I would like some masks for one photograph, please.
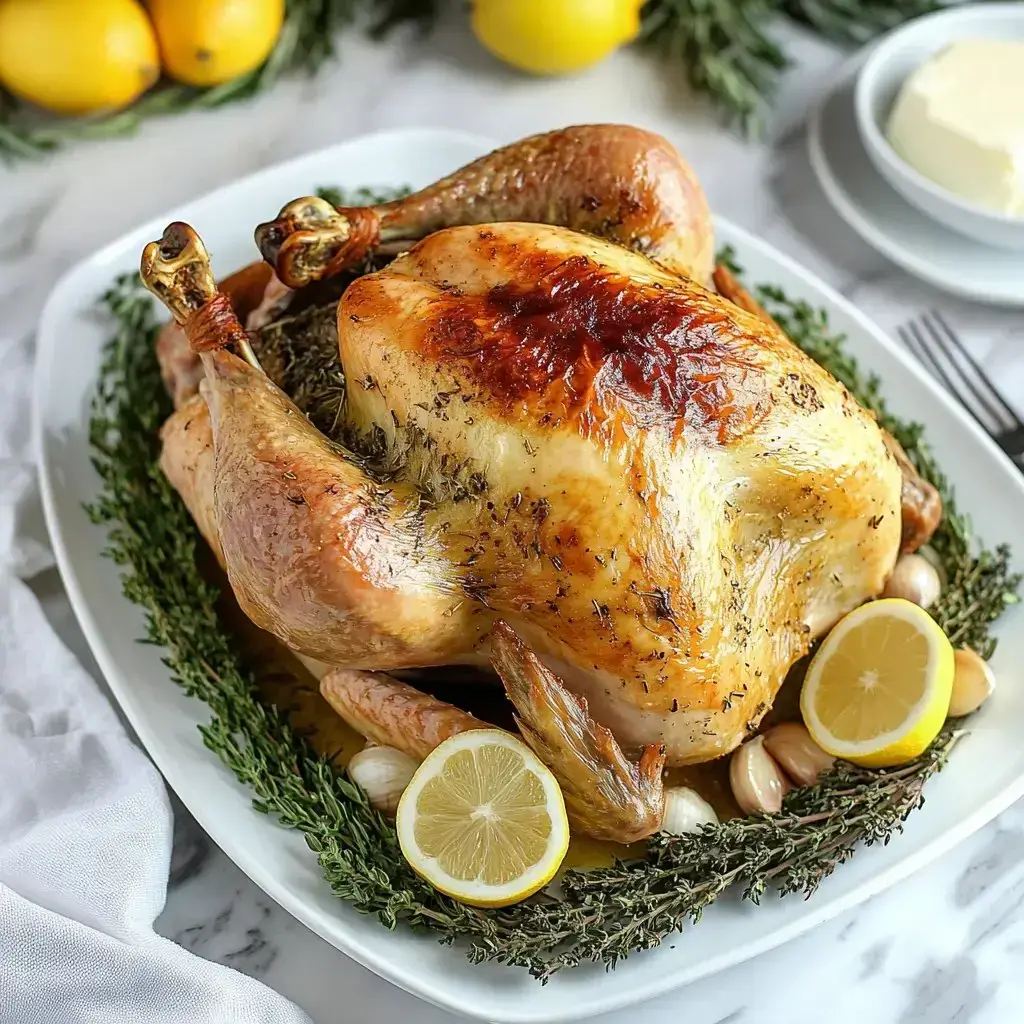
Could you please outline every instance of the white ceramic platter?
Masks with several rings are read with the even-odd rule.
[[[834,84],[810,115],[808,130],[809,160],[826,196],[835,210],[868,244],[908,272],[946,292],[982,302],[1024,308],[1024,252],[987,246],[946,228],[911,205],[876,170],[861,139],[855,115],[854,93],[857,74],[872,49],[867,48],[848,60],[838,72]]]
[[[45,309],[39,331],[35,425],[46,514],[63,579],[85,634],[114,694],[169,784],[220,846],[269,895],[318,934],[383,977],[440,1006],[491,1022],[550,1022],[577,1019],[647,999],[776,946],[897,882],[976,830],[1024,792],[1024,634],[1020,610],[1005,616],[995,668],[1003,685],[947,769],[930,787],[928,804],[887,847],[862,850],[811,898],[766,899],[760,908],[728,898],[709,910],[701,924],[607,973],[597,966],[564,972],[543,988],[518,969],[470,965],[461,952],[401,927],[392,933],[333,897],[302,837],[251,809],[250,795],[202,744],[197,727],[206,718],[203,705],[186,697],[170,680],[158,649],[135,642],[143,634],[142,613],[122,597],[117,568],[101,555],[105,535],[81,511],[98,490],[88,444],[88,412],[108,328],[94,314],[96,300],[118,272],[136,269],[142,247],[172,220],[187,220],[203,235],[219,276],[253,260],[252,227],[276,212],[283,203],[320,185],[424,185],[490,148],[486,140],[445,131],[412,130],[362,138],[274,167],[179,208],[122,237],[70,271],[56,286]],[[895,409],[928,425],[940,461],[956,482],[981,534],[992,542],[1014,538],[1024,517],[1024,481],[985,435],[901,350],[842,298],[783,255],[722,219],[718,239],[733,245],[752,282],[771,282],[828,309],[833,325],[849,334],[851,350],[882,378]]]

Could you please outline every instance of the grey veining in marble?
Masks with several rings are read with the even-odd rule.
[[[171,801],[174,814],[174,824],[173,843],[169,874],[168,887],[171,890],[196,876],[204,867],[210,855],[212,845],[211,841],[205,832],[187,811],[176,796],[172,792]]]
[[[893,268],[845,228],[818,190],[806,157],[801,127],[806,109],[837,64],[834,52],[801,34],[791,41],[800,63],[783,82],[771,143],[746,143],[721,129],[680,83],[637,52],[624,52],[580,78],[535,81],[500,66],[475,46],[457,14],[429,44],[407,34],[381,44],[347,39],[338,65],[315,80],[290,81],[252,103],[150,124],[138,138],[83,145],[42,164],[0,174],[0,369],[7,346],[27,343],[47,291],[61,271],[121,232],[200,193],[287,157],[366,131],[423,123],[450,126],[510,139],[557,125],[599,120],[631,121],[664,132],[693,162],[715,208],[806,264],[889,330],[915,313],[937,306],[1000,380],[1013,383],[1024,398],[1024,316],[944,296]],[[601,1017],[594,1024],[624,1024],[641,1016],[646,1024],[863,1024],[999,1024],[1024,1020],[1024,807],[1017,806],[952,852],[892,890],[780,949],[635,1010]],[[442,1024],[454,1018],[391,987],[320,940],[268,900],[214,845],[178,803],[168,899],[157,928],[193,951],[260,978],[296,1000],[317,1021]],[[95,675],[96,671],[52,571],[33,583],[59,633]],[[700,941],[697,932],[678,941]]]

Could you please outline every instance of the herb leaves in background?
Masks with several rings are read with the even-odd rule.
[[[667,62],[682,68],[692,89],[709,97],[725,120],[737,122],[747,135],[756,134],[760,126],[763,103],[770,96],[778,75],[788,65],[784,53],[765,31],[765,23],[777,10],[777,0],[648,0],[643,9],[640,42],[658,52]]]
[[[774,20],[781,16],[800,23],[833,43],[861,44],[911,18],[943,8],[942,0],[647,0],[642,9],[641,42],[682,68],[692,89],[708,96],[725,121],[737,123],[746,135],[757,135],[762,127],[765,106],[773,97],[780,72],[790,63],[770,31]]]
[[[149,117],[209,109],[249,98],[270,89],[285,74],[298,72],[313,75],[336,55],[337,34],[354,26],[366,27],[373,35],[404,21],[429,24],[436,12],[437,0],[287,0],[285,19],[274,48],[263,65],[231,81],[205,89],[163,81],[125,109],[114,113],[78,118],[59,118],[26,108],[0,88],[0,159],[11,161],[39,158],[73,140],[106,138],[132,134]]]
[[[653,837],[645,858],[587,872],[569,871],[561,878],[560,895],[543,894],[511,907],[483,912],[445,897],[415,875],[402,858],[392,823],[370,807],[361,791],[289,726],[286,715],[262,702],[228,626],[218,616],[218,589],[204,578],[196,562],[203,542],[183,503],[159,469],[159,428],[170,409],[153,348],[157,326],[153,303],[135,275],[122,277],[103,299],[116,328],[102,367],[89,435],[102,487],[90,515],[108,530],[107,554],[122,568],[125,596],[145,610],[148,641],[162,648],[174,682],[208,706],[211,720],[202,729],[205,743],[253,794],[254,808],[301,832],[335,894],[389,927],[401,924],[434,932],[441,941],[463,943],[474,962],[493,961],[523,967],[542,980],[567,967],[590,961],[612,966],[635,950],[650,948],[694,920],[730,886],[756,902],[768,889],[808,895],[862,843],[886,842],[921,803],[923,785],[943,764],[959,734],[949,725],[922,757],[897,769],[870,771],[841,763],[815,786],[792,791],[779,814],[753,816],[704,827],[699,835]],[[921,438],[920,428],[897,420],[884,408],[876,379],[863,375],[819,310],[766,286],[759,295],[795,342],[845,383],[862,403],[875,411],[942,493],[948,517],[934,543],[949,580],[937,617],[958,639],[990,654],[989,623],[1015,596],[1019,578],[1008,570],[1006,551],[972,553],[970,530]]]
[[[789,64],[785,53],[770,32],[774,21],[780,17],[799,22],[830,41],[857,45],[907,20],[945,6],[940,0],[648,0],[643,4],[640,42],[683,70],[693,90],[708,97],[725,120],[739,125],[746,134],[757,134],[781,71]],[[0,158],[10,162],[40,157],[73,140],[121,136],[133,133],[143,121],[153,116],[207,109],[254,96],[270,88],[284,75],[294,72],[313,74],[334,57],[338,34],[345,30],[364,30],[377,39],[398,25],[411,24],[425,33],[433,26],[443,6],[456,0],[288,0],[284,25],[273,51],[261,67],[232,81],[208,89],[163,82],[122,111],[82,118],[57,118],[27,109],[0,89]]]

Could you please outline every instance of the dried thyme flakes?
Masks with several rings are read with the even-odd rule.
[[[442,942],[461,941],[473,962],[494,961],[524,967],[543,981],[563,968],[591,960],[611,967],[635,950],[649,948],[693,920],[731,885],[756,902],[768,889],[808,895],[860,843],[886,842],[922,800],[922,786],[943,764],[958,735],[947,728],[922,757],[897,769],[876,772],[841,764],[814,786],[790,793],[781,812],[705,826],[699,835],[653,837],[645,858],[594,871],[565,873],[559,896],[541,895],[514,907],[484,911],[457,904],[421,881],[402,860],[392,824],[369,806],[361,792],[291,729],[285,715],[259,701],[256,685],[217,610],[218,592],[196,568],[200,537],[185,507],[158,468],[158,428],[170,410],[154,353],[156,324],[152,303],[135,277],[123,277],[103,299],[116,328],[101,369],[90,434],[102,491],[89,512],[108,532],[107,553],[123,568],[125,596],[146,609],[147,641],[163,647],[173,680],[210,707],[210,723],[202,728],[205,743],[252,792],[255,808],[302,832],[334,893],[390,928],[402,924],[434,932]],[[950,580],[936,616],[955,639],[988,654],[995,645],[988,628],[1005,606],[1015,600],[1019,577],[1009,571],[1006,548],[972,553],[969,521],[957,511],[950,486],[938,470],[916,426],[899,422],[884,408],[876,380],[862,375],[820,312],[769,287],[760,296],[798,344],[846,384],[902,442],[917,466],[942,491],[947,518],[933,544]]]

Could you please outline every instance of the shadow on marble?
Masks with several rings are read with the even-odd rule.
[[[168,884],[169,891],[195,877],[204,867],[214,848],[212,841],[174,792],[168,786],[168,793],[172,810],[174,826]]]
[[[782,217],[797,234],[829,261],[859,281],[878,278],[889,273],[903,274],[887,263],[853,232],[830,206],[815,177],[807,154],[805,130],[801,129],[788,135],[775,151],[775,161],[766,182]]]

